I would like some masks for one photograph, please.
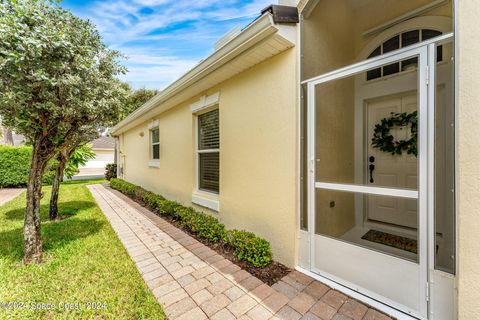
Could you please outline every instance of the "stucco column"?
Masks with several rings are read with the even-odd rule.
[[[459,292],[458,301],[458,309],[459,319],[480,319],[480,60],[480,3],[476,0],[458,0],[457,20],[458,30],[457,38],[458,94],[458,151],[459,155],[458,162],[458,206],[458,288]]]

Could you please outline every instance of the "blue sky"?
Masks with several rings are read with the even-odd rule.
[[[129,70],[128,74],[122,78],[136,88],[142,87],[162,89],[210,54],[216,41],[228,31],[237,26],[243,27],[260,14],[260,10],[276,0],[63,0],[61,6],[72,11],[75,15],[92,20],[96,24],[106,43],[112,48],[123,52],[128,58],[124,63]]]

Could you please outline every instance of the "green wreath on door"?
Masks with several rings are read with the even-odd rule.
[[[401,155],[404,151],[408,154],[412,154],[417,157],[418,120],[417,111],[410,113],[392,113],[390,117],[382,119],[379,123],[375,125],[372,141],[372,147],[391,154],[394,155]],[[410,128],[411,132],[410,140],[395,140],[393,136],[390,132],[393,127],[403,127]]]

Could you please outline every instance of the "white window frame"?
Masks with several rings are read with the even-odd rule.
[[[155,120],[150,123],[148,127],[149,131],[149,161],[148,166],[151,167],[155,168],[159,168],[160,164],[160,131],[159,124],[158,120]],[[153,146],[158,144],[159,148],[159,158],[154,160],[153,155]],[[155,143],[153,141],[153,131],[156,131],[154,130],[158,130],[159,140],[158,138],[159,141]]]
[[[195,151],[194,149],[195,157],[195,182],[194,189],[192,193],[192,203],[212,210],[216,212],[220,211],[219,193],[212,192],[204,189],[200,189],[200,170],[199,166],[200,156],[201,153],[207,153],[218,152],[220,155],[220,149],[213,149],[199,150],[199,145],[198,126],[199,116],[203,114],[219,108],[219,91],[209,96],[203,96],[196,102],[190,105],[192,114],[194,115],[194,141]]]

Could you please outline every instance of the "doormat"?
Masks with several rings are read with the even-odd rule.
[[[412,239],[383,232],[371,229],[364,236],[363,234],[362,239],[377,243],[378,243],[399,249],[413,253],[417,255],[417,240]]]

